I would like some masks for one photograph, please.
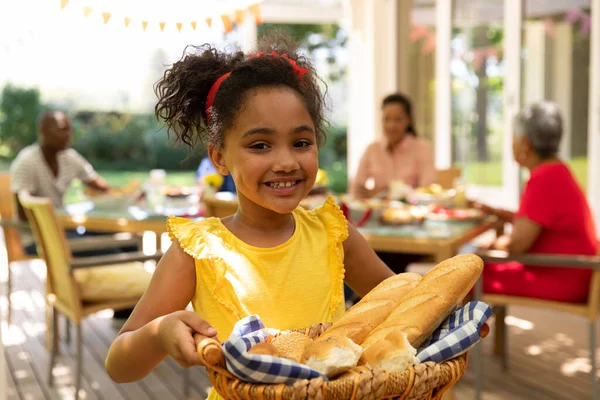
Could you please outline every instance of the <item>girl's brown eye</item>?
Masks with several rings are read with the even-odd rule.
[[[307,140],[301,140],[294,143],[294,147],[302,148],[304,147],[308,147],[312,145],[312,142],[311,142]]]
[[[255,143],[249,146],[251,149],[258,150],[265,150],[267,148],[267,144],[265,143]]]

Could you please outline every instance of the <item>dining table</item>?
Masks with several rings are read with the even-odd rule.
[[[494,229],[500,231],[501,225],[495,216],[483,216],[485,217],[466,220],[430,220],[426,218],[418,223],[412,223],[395,226],[383,224],[376,218],[372,218],[357,228],[375,251],[417,254],[427,256],[434,262],[440,262],[455,255],[461,247],[487,231]],[[132,233],[154,232],[158,239],[166,230],[166,220],[169,215],[184,217],[199,221],[203,218],[202,213],[203,208],[198,199],[176,199],[167,202],[162,210],[152,211],[140,204],[133,204],[110,207],[105,205],[100,207],[92,200],[69,204],[63,209],[57,211],[58,217],[65,229],[75,229],[83,227],[87,230],[111,233],[125,232]],[[314,201],[311,207],[315,206]]]

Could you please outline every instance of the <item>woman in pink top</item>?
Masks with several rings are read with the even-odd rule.
[[[365,151],[362,157],[355,177],[351,185],[351,192],[357,196],[370,197],[387,190],[391,181],[400,180],[414,188],[428,185],[437,181],[433,151],[430,143],[424,139],[418,138],[413,125],[412,106],[410,100],[404,95],[398,93],[389,95],[382,101],[384,139],[371,143]]]

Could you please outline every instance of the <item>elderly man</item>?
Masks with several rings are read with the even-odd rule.
[[[12,163],[10,168],[12,191],[15,195],[19,218],[25,220],[24,211],[16,195],[19,191],[24,190],[36,196],[50,198],[56,208],[63,208],[64,195],[74,179],[80,179],[87,187],[104,193],[110,189],[106,182],[99,176],[93,168],[76,150],[69,148],[72,136],[71,122],[63,112],[57,111],[46,111],[39,117],[39,138],[38,142],[23,149]]]

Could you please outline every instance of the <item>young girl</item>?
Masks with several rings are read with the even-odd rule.
[[[393,275],[353,226],[348,225],[341,211],[331,198],[315,210],[309,211],[297,206],[313,187],[318,169],[318,146],[324,139],[323,99],[317,84],[317,78],[309,63],[294,52],[273,46],[253,55],[227,54],[206,45],[187,55],[169,69],[157,85],[158,101],[156,112],[181,142],[193,147],[199,138],[207,140],[210,160],[220,174],[233,176],[237,190],[239,208],[236,214],[222,219],[210,218],[197,222],[170,216],[167,225],[173,243],[158,264],[150,285],[112,345],[106,360],[106,371],[115,382],[130,382],[140,380],[168,355],[186,367],[200,364],[193,337],[196,332],[225,342],[238,319],[257,313],[268,328],[292,329],[337,319],[345,312],[343,288],[344,281],[361,297],[383,280]],[[191,300],[195,312],[184,310]],[[214,391],[208,399],[219,399]]]

